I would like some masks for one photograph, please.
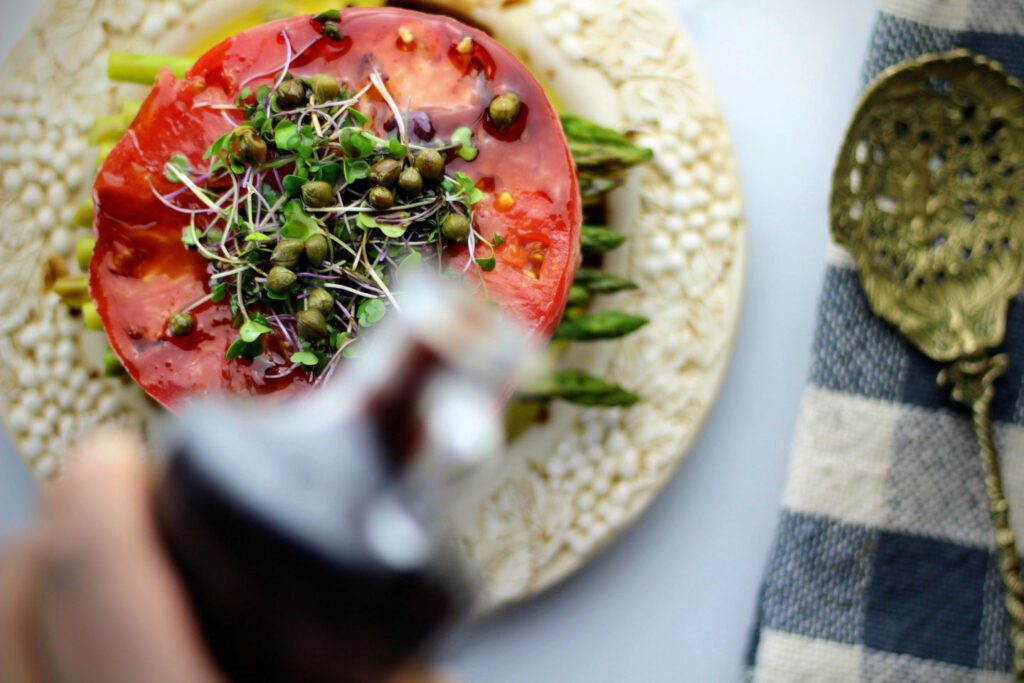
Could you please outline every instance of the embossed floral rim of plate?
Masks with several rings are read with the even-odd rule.
[[[729,135],[695,48],[669,10],[657,0],[537,0],[518,4],[489,0],[435,0],[431,4],[482,25],[524,58],[543,78],[566,110],[616,128],[637,132],[641,143],[656,150],[656,163],[637,169],[609,202],[609,224],[630,236],[628,247],[612,254],[606,267],[637,282],[641,289],[612,297],[602,304],[651,318],[650,326],[620,341],[574,348],[566,361],[638,390],[644,401],[629,409],[583,409],[556,404],[548,421],[515,440],[496,489],[459,524],[466,552],[480,568],[488,608],[533,596],[581,567],[647,508],[688,452],[713,402],[727,365],[739,315],[745,256],[742,198]],[[0,106],[0,243],[6,256],[0,264],[0,387],[5,424],[20,453],[41,479],[54,475],[71,441],[100,424],[143,426],[154,410],[137,389],[100,376],[103,335],[87,335],[45,285],[53,257],[70,257],[79,234],[71,227],[73,215],[89,191],[97,153],[85,140],[93,119],[114,110],[121,97],[140,94],[107,81],[105,70],[108,51],[183,52],[193,48],[211,26],[225,26],[253,5],[236,0],[52,0],[43,4],[29,31],[3,65],[6,99]]]

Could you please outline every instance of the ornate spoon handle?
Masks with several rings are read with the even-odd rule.
[[[979,444],[990,513],[996,541],[998,566],[1004,588],[1005,606],[1009,617],[1011,642],[1013,649],[1013,673],[1015,681],[1024,681],[1024,582],[1021,578],[1020,565],[1015,534],[1010,524],[1009,505],[1004,490],[998,452],[995,445],[990,408],[995,392],[994,383],[1008,368],[1008,358],[1002,354],[994,357],[959,361],[943,371],[939,377],[940,384],[953,386],[952,398],[972,409],[975,431]]]

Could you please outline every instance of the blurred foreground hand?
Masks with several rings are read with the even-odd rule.
[[[150,476],[139,441],[126,433],[106,433],[90,438],[80,446],[60,480],[46,491],[43,520],[34,536],[0,556],[0,683],[224,683],[213,662],[208,658],[187,603],[185,592],[159,541],[150,506]],[[428,679],[416,674],[402,678],[402,683],[427,683]]]

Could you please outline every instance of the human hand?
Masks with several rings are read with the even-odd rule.
[[[40,683],[54,681],[77,683],[182,682],[209,683],[222,680],[205,651],[187,604],[185,593],[160,544],[150,506],[149,474],[138,439],[123,433],[108,433],[89,438],[77,451],[61,479],[46,492],[42,524],[36,535],[8,554],[0,567],[0,683]]]
[[[220,683],[224,680],[206,653],[183,588],[159,540],[151,506],[151,476],[139,440],[128,433],[104,433],[86,440],[77,450],[63,476],[46,491],[43,519],[35,535],[0,557],[0,683]],[[443,683],[416,666],[397,677],[393,683]]]

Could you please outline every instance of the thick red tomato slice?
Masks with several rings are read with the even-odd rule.
[[[267,24],[228,39],[206,53],[180,82],[164,71],[130,129],[100,168],[94,189],[97,243],[91,268],[91,292],[113,348],[130,375],[155,399],[171,409],[189,398],[215,392],[250,394],[281,393],[309,383],[308,373],[296,372],[282,379],[270,379],[289,356],[282,339],[270,340],[270,352],[258,361],[226,360],[226,350],[237,335],[227,303],[208,303],[194,310],[198,330],[184,339],[171,337],[166,330],[168,318],[209,294],[208,262],[180,242],[187,216],[165,206],[156,195],[182,189],[164,178],[165,164],[174,153],[187,156],[194,170],[204,168],[203,153],[217,137],[234,127],[240,114],[215,105],[231,104],[244,86],[271,85],[292,50],[291,73],[302,77],[327,72],[355,91],[367,84],[372,69],[379,69],[393,98],[411,111],[427,111],[437,136],[448,139],[458,127],[471,126],[480,155],[473,163],[457,159],[448,169],[468,173],[486,195],[474,208],[479,230],[487,237],[499,233],[505,241],[497,250],[497,268],[482,275],[488,294],[539,336],[551,335],[560,320],[579,259],[580,201],[573,163],[556,113],[533,75],[506,49],[485,34],[446,17],[386,8],[343,10],[340,25],[345,38],[339,42],[322,36],[320,25],[305,16]],[[519,96],[524,106],[515,127],[499,132],[484,113],[495,95],[511,91]],[[376,94],[367,96],[360,107],[380,134],[392,113]],[[448,253],[449,264],[460,270],[471,258],[465,248]],[[479,285],[480,271],[473,266],[466,276]],[[472,51],[457,50],[466,37],[472,37]],[[187,192],[174,201],[187,202]]]

